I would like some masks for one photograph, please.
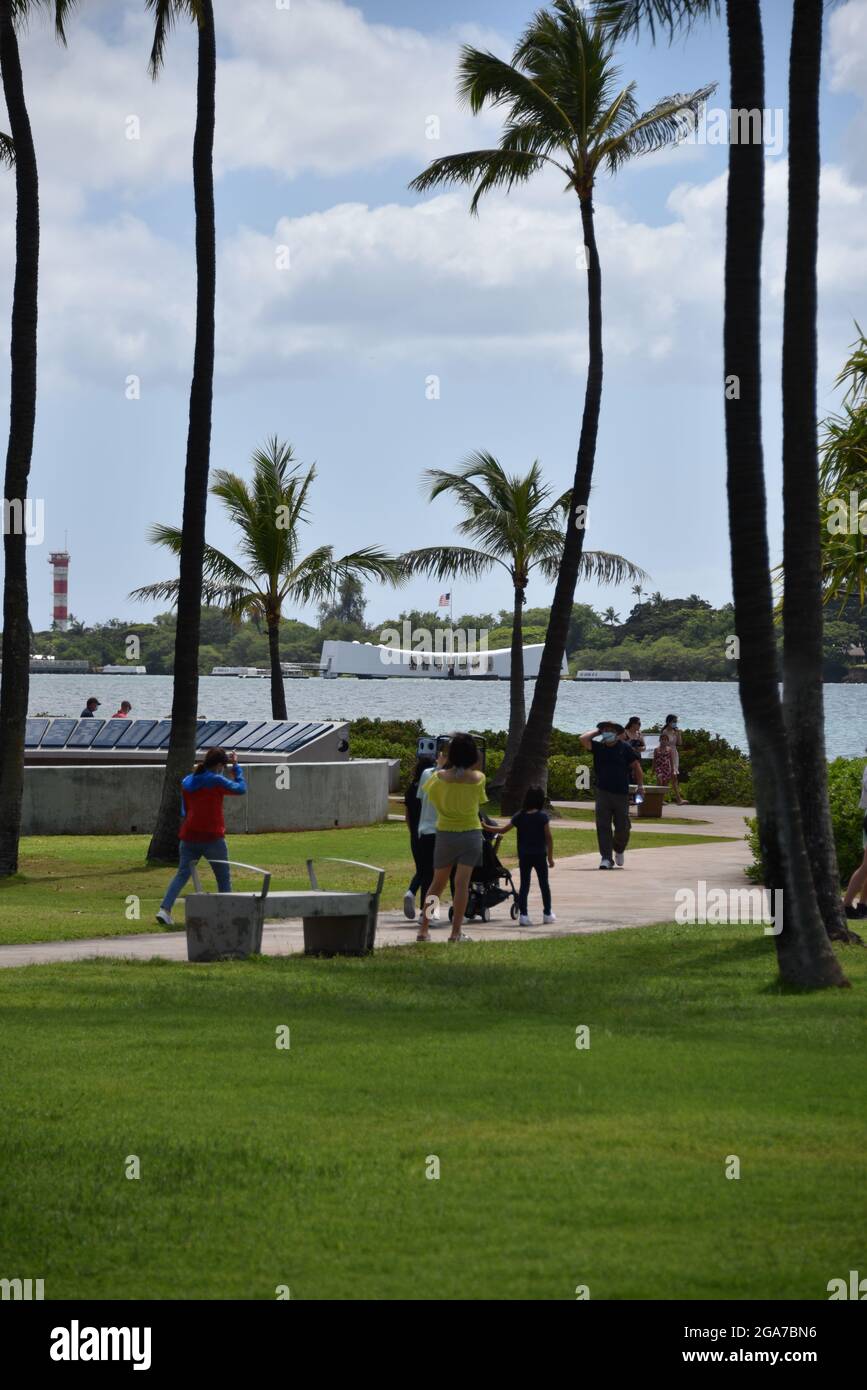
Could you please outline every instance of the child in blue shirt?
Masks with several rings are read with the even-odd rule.
[[[517,845],[520,874],[519,898],[520,926],[533,926],[528,913],[528,897],[532,873],[536,872],[543,901],[543,923],[548,924],[555,923],[547,869],[554,867],[553,844],[549,814],[544,811],[545,793],[541,787],[535,785],[527,790],[521,811],[512,816],[508,824],[499,827],[502,834],[514,827],[517,832]]]

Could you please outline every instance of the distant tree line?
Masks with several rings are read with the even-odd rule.
[[[635,680],[731,680],[737,678],[737,661],[728,655],[734,625],[731,604],[716,608],[695,594],[682,598],[665,598],[658,593],[635,605],[624,620],[610,609],[600,613],[588,604],[574,604],[567,639],[570,673],[578,669],[628,669]],[[175,639],[175,614],[165,612],[149,623],[114,620],[88,627],[71,616],[69,630],[34,633],[33,653],[90,662],[94,666],[125,663],[145,664],[150,674],[171,674]],[[314,663],[319,660],[324,639],[380,642],[383,629],[409,623],[412,627],[433,633],[451,626],[441,610],[407,610],[372,627],[365,619],[366,604],[361,583],[351,578],[341,586],[332,603],[321,605],[315,625],[287,617],[280,623],[280,649],[284,662]],[[269,666],[269,640],[264,624],[248,619],[236,621],[221,608],[202,608],[199,674],[209,674],[213,666]],[[867,679],[867,663],[859,652],[867,649],[867,627],[856,597],[830,613],[825,624],[825,680],[834,681]],[[453,627],[487,632],[488,649],[508,648],[512,634],[512,609],[466,614],[455,618]],[[550,609],[530,606],[524,610],[523,636],[527,645],[544,642]],[[128,637],[138,637],[140,657],[128,656]]]

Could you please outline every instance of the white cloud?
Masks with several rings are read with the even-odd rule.
[[[421,168],[440,151],[471,146],[485,129],[498,130],[497,116],[474,118],[458,107],[455,92],[456,34],[429,36],[412,29],[369,24],[360,11],[337,0],[294,0],[290,9],[233,1],[217,13],[219,52],[215,164],[218,175],[240,169],[266,169],[286,179],[307,171],[326,177],[404,159]],[[193,25],[181,22],[170,34],[164,68],[155,84],[147,74],[152,27],[146,14],[131,12],[119,28],[93,27],[87,6],[68,23],[69,48],[59,48],[48,25],[35,20],[21,41],[22,63],[43,182],[57,197],[80,198],[83,191],[113,189],[130,194],[151,193],[189,178],[195,110],[196,43]],[[426,138],[426,119],[435,114],[440,120],[440,141]],[[140,139],[128,139],[127,120],[134,115],[140,122]],[[496,36],[477,34],[476,38],[496,47]]]
[[[867,182],[867,0],[851,0],[846,4],[831,11],[829,22],[830,88],[837,92],[853,92],[860,98],[861,106],[850,127],[845,140],[849,172],[863,182]]]

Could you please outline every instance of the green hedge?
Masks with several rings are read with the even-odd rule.
[[[748,760],[729,757],[713,759],[695,766],[689,778],[690,802],[700,805],[750,806],[754,804],[751,768]]]
[[[689,799],[698,804],[752,805],[749,762],[735,747],[705,730],[684,729],[680,756],[681,782],[689,782]],[[361,718],[350,723],[350,753],[352,757],[399,758],[401,763],[401,788],[405,790],[415,765],[418,738],[425,732],[439,732],[439,726],[426,729],[421,720],[388,720]],[[581,791],[575,785],[578,766],[586,766],[592,770],[592,757],[583,747],[578,734],[553,729],[549,762],[548,793],[553,800],[593,801],[593,787]],[[489,778],[499,769],[503,758],[507,736],[504,730],[477,730],[486,740],[486,765]]]
[[[862,828],[865,812],[860,809],[861,781],[865,763],[863,758],[853,759],[837,758],[828,765],[829,799],[841,887],[846,883],[862,859]],[[762,877],[757,820],[753,818],[748,821],[749,830],[747,836],[754,859],[747,874],[755,882],[760,882]]]

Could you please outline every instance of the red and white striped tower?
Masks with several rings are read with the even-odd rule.
[[[50,553],[49,562],[53,569],[53,594],[52,619],[60,631],[66,631],[68,627],[68,569],[70,558],[69,553],[65,551]]]

